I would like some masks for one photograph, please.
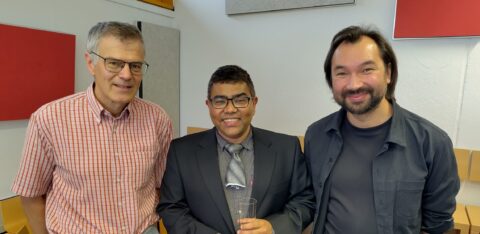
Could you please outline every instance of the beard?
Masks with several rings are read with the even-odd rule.
[[[349,112],[353,114],[359,115],[367,113],[377,108],[379,104],[385,96],[385,90],[383,93],[377,92],[370,87],[364,87],[354,90],[347,90],[343,91],[340,95],[334,95],[335,101],[343,108]],[[365,94],[365,93],[369,95],[370,98],[360,103],[349,103],[346,98],[350,95],[361,94]]]

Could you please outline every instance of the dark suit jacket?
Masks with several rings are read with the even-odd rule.
[[[173,141],[170,146],[165,173],[161,189],[161,196],[157,211],[163,220],[169,234],[204,233],[235,233],[234,227],[224,192],[219,167],[216,134],[216,128],[207,131],[182,137]],[[253,128],[254,156],[254,182],[251,196],[257,200],[257,218],[267,219],[272,225],[277,234],[292,234],[299,233],[312,221],[314,205],[314,200],[310,176],[307,171],[304,157],[301,151],[298,138],[261,129]]]

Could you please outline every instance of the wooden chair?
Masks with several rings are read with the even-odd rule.
[[[470,171],[469,180],[475,182],[480,182],[480,151],[472,151],[472,155]]]
[[[167,231],[165,227],[162,219],[161,218],[158,224],[158,229],[160,234],[167,234]]]
[[[187,127],[187,134],[191,134],[201,132],[207,130],[208,130],[208,128],[192,127]]]
[[[456,209],[456,210],[453,215],[454,222],[454,228],[458,234],[469,234],[470,226],[469,218],[468,218],[465,205],[461,204],[457,204]]]
[[[470,158],[470,150],[464,149],[457,149],[457,147],[454,151],[457,163],[458,174],[460,178],[461,181],[463,181],[468,179],[469,166]]]
[[[304,150],[304,136],[297,136],[299,139],[301,147],[302,153]]]
[[[3,218],[3,222],[4,228],[7,233],[23,234],[27,234],[32,233],[28,223],[27,218],[23,210],[21,202],[20,197],[17,196],[9,198],[0,201],[0,206]]]
[[[454,151],[457,163],[457,168],[459,177],[461,181],[468,180],[470,159],[470,150],[464,149],[455,148]],[[470,224],[467,213],[465,205],[461,204],[457,204],[456,210],[453,215],[454,221],[454,229],[460,234],[468,234],[470,229]]]
[[[467,205],[466,207],[469,218],[471,223],[471,227],[470,234],[480,234],[480,208],[479,206]]]
[[[480,234],[480,208],[479,206],[467,205],[466,208],[471,224],[471,228],[470,233],[473,234]],[[471,162],[470,166],[469,181],[476,183],[480,182],[480,151],[472,151]]]

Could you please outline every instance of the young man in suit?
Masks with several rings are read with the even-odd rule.
[[[249,74],[239,66],[227,65],[217,69],[210,79],[206,104],[215,127],[207,131],[182,137],[173,141],[168,154],[167,167],[161,190],[161,200],[156,210],[162,218],[169,233],[267,233],[285,234],[300,233],[312,220],[314,203],[311,182],[301,150],[298,138],[253,127],[251,123],[258,100]],[[237,198],[253,198],[257,200],[256,218],[239,218],[234,208]],[[228,152],[233,144],[241,149],[237,154]],[[241,170],[234,173],[234,163]]]

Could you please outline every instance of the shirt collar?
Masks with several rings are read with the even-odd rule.
[[[128,118],[130,114],[130,112],[135,108],[132,108],[134,102],[135,102],[136,97],[128,104],[118,117],[113,117],[100,103],[96,98],[94,94],[94,89],[95,83],[92,83],[88,88],[86,91],[87,102],[90,109],[94,116],[97,123],[101,123],[102,119],[106,117],[106,116],[110,116],[113,118],[117,119],[124,118]]]
[[[386,138],[386,142],[389,142],[397,144],[405,147],[407,139],[406,138],[406,134],[405,132],[406,126],[405,112],[406,110],[401,107],[394,101],[392,102],[393,112],[391,125],[389,131],[389,132]]]
[[[240,143],[243,147],[249,151],[253,150],[253,143],[252,130],[250,130],[249,134],[246,139],[242,142]],[[225,145],[230,144],[230,143],[225,140],[218,132],[218,130],[217,128],[216,133],[217,143],[220,148],[220,149],[224,149]]]
[[[327,132],[335,132],[340,135],[341,127],[345,118],[346,118],[346,112],[342,107],[340,110],[335,113],[334,114],[333,118],[330,119],[328,124],[325,126],[329,126],[324,130]]]
[[[385,142],[389,142],[404,146],[406,146],[405,132],[404,127],[405,124],[404,119],[404,114],[405,110],[401,107],[394,101],[391,102],[392,106],[393,112],[391,119],[391,123],[389,131],[387,136]],[[340,130],[342,125],[346,118],[346,110],[342,108],[332,116],[334,117],[329,120],[330,121],[326,126],[330,126],[325,129],[326,132],[333,132],[341,136]]]

